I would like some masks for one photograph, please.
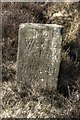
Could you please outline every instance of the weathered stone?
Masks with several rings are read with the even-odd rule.
[[[54,24],[45,24],[27,23],[23,23],[25,24],[21,24],[19,30],[18,50],[18,54],[17,58],[18,63],[17,68],[17,79],[23,83],[26,83],[28,85],[33,85],[34,87],[43,88],[45,89],[47,87],[50,89],[54,88],[55,89],[57,85],[58,75],[59,71],[60,59],[61,47],[62,37],[61,32],[62,26]]]

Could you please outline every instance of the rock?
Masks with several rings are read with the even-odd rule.
[[[36,88],[45,89],[47,88],[52,89],[52,88],[56,89],[57,85],[58,76],[59,70],[60,60],[61,52],[61,48],[62,36],[61,32],[62,30],[62,26],[54,24],[46,24],[28,23],[23,23],[25,24],[21,24],[19,28],[19,35],[18,46],[17,63],[17,80],[21,82],[22,85],[24,83],[31,86],[32,85]]]

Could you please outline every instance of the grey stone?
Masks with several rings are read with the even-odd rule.
[[[54,24],[46,24],[28,23],[23,23],[25,24],[21,24],[19,28],[19,34],[18,47],[17,64],[17,80],[22,82],[22,84],[25,83],[28,85],[32,85],[36,88],[42,88],[46,89],[47,88],[52,89],[52,88],[56,89],[58,77],[60,61],[61,51],[62,36],[61,33],[62,26]]]

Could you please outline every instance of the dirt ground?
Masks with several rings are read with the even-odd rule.
[[[3,76],[2,83],[2,110],[1,117],[4,118],[12,117],[15,118],[19,118],[23,117],[30,118],[79,118],[80,116],[80,64],[80,7],[79,2],[75,3],[64,3],[66,2],[60,3],[30,3],[18,3],[8,2],[10,3],[4,2],[6,3],[2,3],[2,55],[2,78]],[[22,92],[20,89],[16,80],[16,71],[17,59],[18,39],[18,32],[20,23],[28,23],[26,22],[35,23],[49,23],[49,24],[53,23],[58,24],[63,26],[63,40],[62,44],[61,61],[59,74],[58,87],[57,91],[53,92],[48,90],[40,92],[39,91],[36,93],[33,87],[22,85]]]

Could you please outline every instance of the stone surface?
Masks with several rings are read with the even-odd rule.
[[[56,89],[58,77],[60,61],[61,52],[61,48],[62,36],[61,34],[62,26],[54,24],[45,24],[27,23],[23,23],[25,24],[21,24],[19,30],[18,50],[17,61],[17,80],[23,82],[21,83],[26,83],[28,85],[32,85],[37,88],[47,88],[52,89],[52,88]]]

